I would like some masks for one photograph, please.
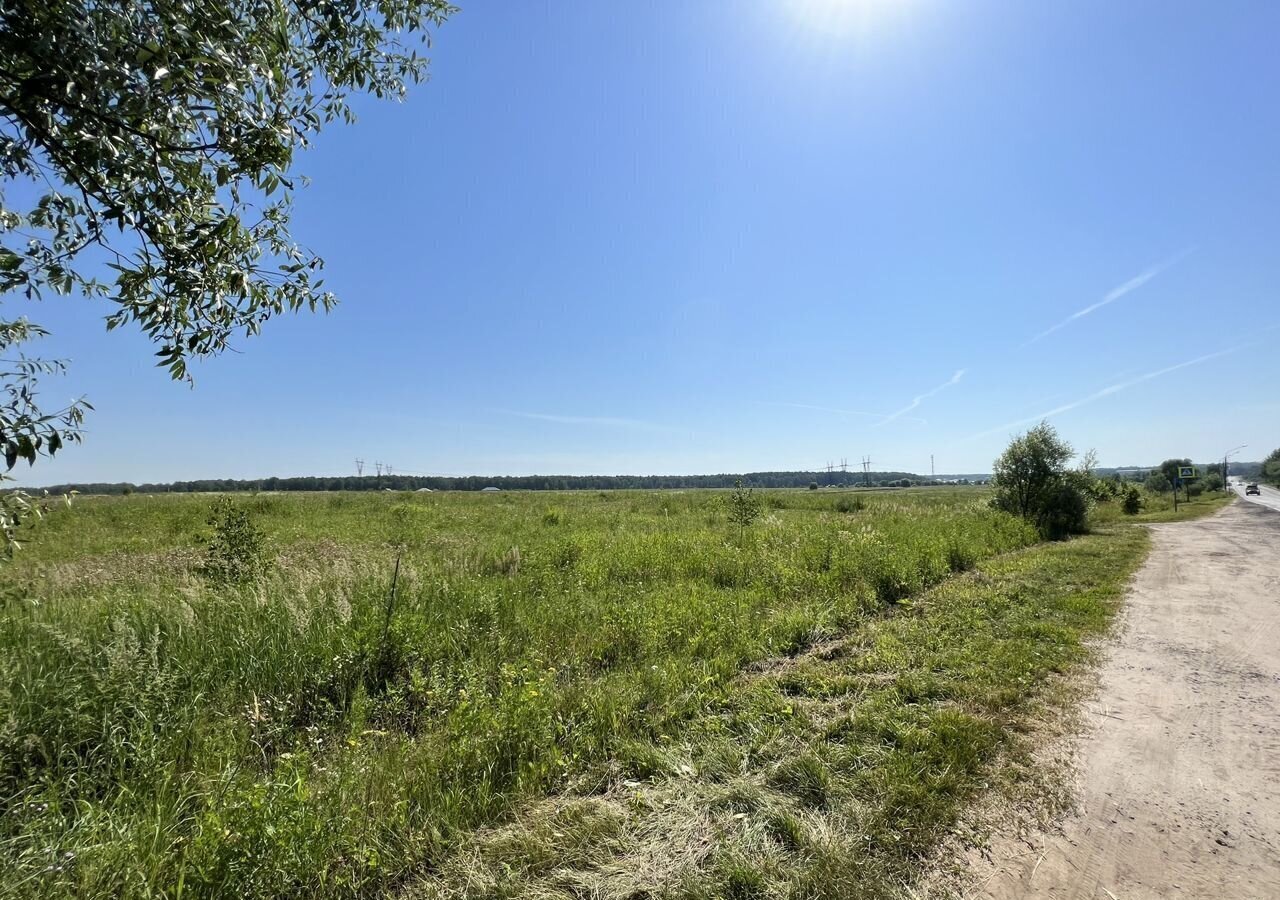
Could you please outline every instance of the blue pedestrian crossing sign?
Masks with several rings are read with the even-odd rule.
[[[1187,466],[1179,467],[1179,479],[1194,479],[1196,476],[1196,469],[1193,467]]]

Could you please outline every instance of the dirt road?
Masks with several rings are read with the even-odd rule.
[[[1193,522],[1154,526],[1154,552],[1136,578],[1119,638],[1101,672],[1101,691],[1088,710],[1091,732],[1082,738],[1077,756],[1079,810],[1062,824],[1061,833],[1034,836],[1030,843],[1010,842],[993,847],[992,874],[983,873],[975,895],[996,898],[1114,898],[1280,898],[1280,513],[1257,504],[1237,502],[1216,516]]]

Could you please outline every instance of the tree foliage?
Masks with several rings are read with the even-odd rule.
[[[188,360],[221,353],[236,335],[256,335],[266,320],[285,311],[328,309],[336,300],[323,286],[321,258],[295,243],[290,232],[294,158],[328,122],[353,120],[348,98],[359,91],[396,99],[426,74],[428,33],[454,10],[443,0],[0,0],[0,294],[37,299],[47,292],[84,294],[109,300],[108,330],[133,323],[157,346],[156,359],[175,379],[187,378]],[[79,437],[84,402],[48,414],[35,403],[35,375],[62,370],[59,362],[24,359],[10,362],[2,376],[7,396],[0,423],[8,468],[21,458],[30,463]],[[18,316],[0,319],[0,342],[8,347],[44,333]],[[0,527],[11,540],[13,505],[7,505]]]
[[[1261,477],[1265,480],[1276,485],[1280,485],[1280,447],[1270,453],[1263,461]]]
[[[1178,459],[1167,459],[1160,464],[1158,471],[1173,485],[1178,483],[1180,468],[1193,466],[1192,461],[1188,458],[1182,458]]]
[[[745,487],[740,479],[735,482],[735,486],[729,498],[729,520],[743,528],[751,525],[761,513],[761,499],[755,495],[753,488]]]
[[[1034,523],[1044,537],[1055,539],[1086,531],[1091,501],[1086,482],[1092,477],[1086,469],[1072,470],[1068,466],[1075,453],[1071,445],[1059,437],[1055,429],[1046,422],[1042,422],[1014,439],[993,465],[994,507],[1023,517]],[[1086,465],[1092,459],[1086,456]]]

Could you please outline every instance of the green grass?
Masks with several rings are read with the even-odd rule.
[[[553,871],[636,851],[636,822],[649,821],[655,785],[671,783],[670,811],[694,794],[713,811],[790,850],[762,857],[730,827],[695,861],[662,849],[693,822],[660,817],[641,843],[656,851],[625,870],[687,896],[837,895],[856,883],[867,896],[905,873],[946,827],[1041,678],[1080,657],[1082,638],[1105,627],[1119,584],[1143,551],[1138,528],[1046,547],[1024,523],[989,509],[980,490],[936,490],[858,495],[860,503],[806,491],[765,493],[762,518],[746,529],[728,522],[725,492],[453,495],[261,495],[240,500],[265,532],[274,559],[264,579],[243,587],[211,585],[198,575],[210,497],[85,498],[53,514],[4,577],[0,621],[0,894],[7,896],[354,896],[400,891],[426,871],[458,875],[414,888],[474,896],[511,896]],[[511,832],[497,879],[487,865],[504,823],[546,797],[627,798],[620,806],[567,806],[556,819]],[[397,555],[403,564],[389,621],[388,589]],[[473,875],[494,892],[471,892]]]
[[[410,896],[429,898],[601,897],[666,896],[689,898],[754,897],[872,898],[901,896],[957,822],[966,805],[989,786],[996,761],[1018,759],[1030,750],[1023,733],[1050,680],[1088,657],[1087,641],[1105,632],[1122,598],[1125,582],[1146,554],[1148,539],[1143,529],[1126,528],[1004,555],[923,594],[896,614],[865,620],[844,638],[738,679],[722,704],[674,738],[657,741],[653,764],[631,768],[623,788],[601,793],[567,792],[533,809],[515,823],[477,836],[442,869],[415,886]],[[568,821],[577,823],[568,850],[560,843]]]
[[[1221,491],[1201,493],[1187,501],[1180,492],[1176,512],[1172,493],[1157,494],[1142,490],[1142,511],[1134,516],[1124,515],[1116,502],[1105,504],[1094,514],[1093,521],[1100,525],[1113,524],[1121,521],[1131,523],[1163,523],[1190,520],[1214,513],[1228,505],[1236,499],[1235,493]]]

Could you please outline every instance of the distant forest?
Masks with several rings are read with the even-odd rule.
[[[425,488],[435,491],[478,491],[490,486],[505,490],[646,490],[730,488],[740,479],[747,486],[757,488],[806,488],[813,484],[823,487],[900,487],[943,483],[907,472],[861,472],[763,472],[740,474],[691,475],[627,475],[421,476],[396,473],[391,475],[274,477],[258,479],[206,479],[163,484],[97,483],[78,483],[49,486],[47,490],[54,495],[76,491],[81,494],[289,491],[411,491]],[[947,476],[964,482],[982,480],[988,477]]]
[[[651,490],[731,488],[739,478],[745,486],[756,488],[805,488],[815,484],[820,488],[896,487],[985,483],[991,475],[980,473],[941,475],[933,479],[911,472],[830,472],[782,471],[738,474],[692,475],[647,475],[420,476],[396,473],[391,475],[273,477],[258,479],[206,479],[168,483],[77,483],[54,485],[44,489],[53,494],[115,495],[133,493],[240,492],[275,491],[411,491],[425,488],[434,491],[478,491],[487,487],[520,491],[591,490]],[[1125,479],[1141,482],[1153,467],[1095,468],[1098,477],[1112,477],[1117,473]],[[1230,463],[1230,474],[1251,477],[1259,472],[1261,463]]]

